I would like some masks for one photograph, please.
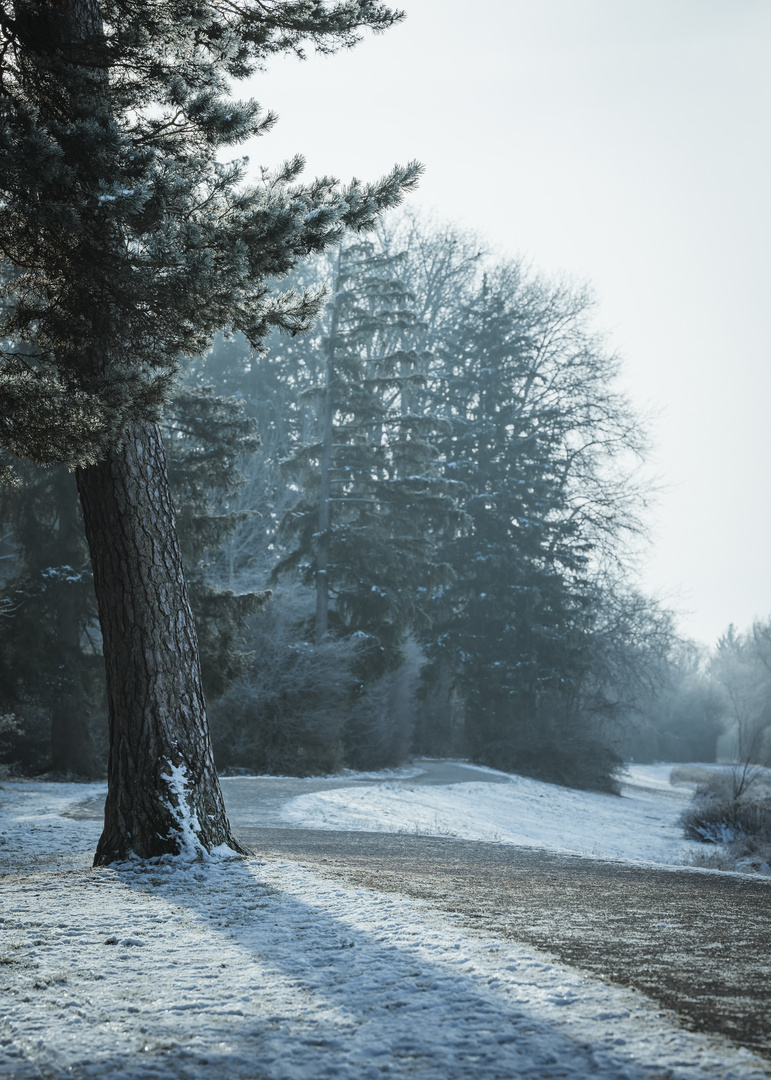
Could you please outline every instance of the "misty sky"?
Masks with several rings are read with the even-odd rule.
[[[746,628],[755,617],[771,617],[771,522],[768,465],[771,460],[771,321],[768,310],[771,257],[770,191],[771,5],[768,0],[474,0],[402,0],[406,23],[342,56],[276,61],[249,87],[261,104],[279,113],[280,122],[268,136],[247,148],[254,163],[273,167],[299,150],[307,157],[308,173],[375,179],[395,163],[419,158],[427,173],[411,203],[478,231],[503,255],[523,255],[536,269],[591,281],[598,298],[598,323],[623,359],[625,386],[639,409],[654,413],[652,470],[663,486],[651,517],[653,544],[645,558],[643,584],[681,612],[684,632],[711,644],[730,622]]]

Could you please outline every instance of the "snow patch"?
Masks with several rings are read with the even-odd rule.
[[[638,993],[612,986],[553,961],[547,954],[462,925],[452,914],[439,912],[420,901],[345,885],[285,860],[263,865],[254,859],[201,865],[87,869],[89,852],[78,842],[58,864],[41,870],[22,866],[3,883],[8,916],[3,926],[13,960],[2,968],[4,1025],[2,1051],[7,1076],[78,1076],[83,1080],[161,1078],[172,1080],[254,1080],[371,1080],[384,1075],[409,1080],[495,1080],[501,1078],[583,1080],[760,1080],[769,1076],[763,1061],[719,1038],[683,1031],[669,1014]]]
[[[0,789],[0,868],[4,870],[0,984],[4,998],[0,1076],[77,1076],[84,1080],[160,1078],[171,1080],[328,1080],[368,1080],[385,1075],[406,1080],[542,1080],[549,1075],[567,1080],[769,1080],[768,1063],[719,1037],[683,1031],[670,1014],[639,993],[607,984],[554,961],[548,954],[468,927],[458,917],[417,900],[347,885],[286,860],[264,864],[255,859],[150,862],[90,869],[101,822],[67,816],[82,802],[104,796],[104,784],[4,782]],[[539,792],[558,801],[561,790],[516,778],[509,782],[451,785],[460,797],[459,821],[472,803],[463,793],[475,788],[488,812],[506,807],[506,827],[523,829],[547,808]],[[594,835],[599,836],[627,800],[568,791],[560,813],[570,815],[585,797],[594,798]],[[170,790],[182,807],[188,781],[182,768],[169,772]],[[635,795],[644,806],[679,804],[654,790]],[[364,793],[397,795],[398,782],[390,777],[385,788],[368,786]],[[419,786],[405,784],[413,814],[421,807]],[[490,801],[493,790],[519,799],[518,803]],[[195,815],[180,809],[180,818],[193,831]],[[640,817],[620,819],[637,833]]]
[[[161,774],[173,798],[168,801],[167,806],[172,816],[178,822],[179,830],[176,838],[180,844],[180,857],[199,860],[206,854],[200,840],[201,828],[197,815],[186,794],[187,772],[183,762],[176,766],[168,759],[165,764],[168,771]]]
[[[683,866],[702,845],[684,838],[678,818],[690,799],[689,790],[670,786],[668,778],[671,767],[630,767],[622,797],[565,788],[479,766],[465,766],[481,779],[458,784],[427,785],[387,782],[371,788],[344,787],[298,795],[284,805],[280,815],[292,825],[318,829],[378,831],[435,835],[513,844],[596,857]],[[485,774],[502,778],[507,782],[484,782]]]

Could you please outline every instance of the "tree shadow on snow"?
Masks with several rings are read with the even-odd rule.
[[[639,1078],[658,1075],[666,1060],[651,1040],[651,1061],[634,1063],[617,1030],[618,1011],[591,1035],[572,1009],[580,1003],[580,989],[560,987],[560,975],[549,962],[516,960],[501,942],[500,961],[495,942],[471,938],[445,915],[414,918],[417,903],[324,879],[291,863],[262,862],[253,858],[187,866],[150,866],[112,871],[131,891],[165,903],[166,915],[147,958],[159,973],[155,1010],[141,1051],[76,1066],[85,1078],[101,1076],[153,1077],[304,1078],[418,1075],[422,1080],[499,1077],[585,1076]],[[554,1027],[542,1013],[566,1005]],[[193,937],[193,950],[179,954],[179,941]],[[539,986],[533,986],[533,969],[539,970]],[[517,982],[517,968],[530,970]]]

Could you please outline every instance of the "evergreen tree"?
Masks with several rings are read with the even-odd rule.
[[[592,333],[587,292],[527,277],[517,264],[494,264],[483,258],[478,241],[448,229],[428,230],[415,219],[382,225],[372,246],[350,248],[330,286],[333,296],[316,333],[276,349],[265,365],[262,413],[268,429],[278,432],[274,414],[284,422],[274,457],[287,459],[285,499],[296,485],[304,496],[285,516],[285,532],[276,545],[296,537],[282,565],[298,567],[317,592],[317,635],[363,631],[371,636],[370,672],[373,678],[397,661],[406,628],[416,631],[430,657],[416,746],[423,752],[461,753],[569,782],[608,786],[616,759],[610,749],[628,705],[614,698],[624,678],[624,693],[642,681],[665,634],[666,615],[645,622],[619,568],[624,535],[635,533],[639,491],[628,467],[642,448],[639,425],[614,387],[615,363]],[[385,600],[406,567],[404,595],[417,604],[399,628]],[[421,449],[425,459],[400,469],[392,455],[408,425],[420,433],[408,449]],[[415,523],[420,543],[406,554],[392,538],[391,520]],[[275,409],[288,387],[305,390],[304,401],[316,405],[317,427],[309,426],[310,408]],[[431,496],[452,491],[461,508],[434,519]],[[431,485],[403,490],[404,504],[398,504],[400,478],[431,474]],[[353,742],[376,742],[369,730],[364,738],[350,732],[346,748],[350,762]],[[444,578],[430,578],[436,564],[446,567]],[[381,570],[385,587],[372,589]]]
[[[0,355],[0,438],[17,457],[75,466],[93,568],[107,673],[110,739],[105,825],[95,862],[229,846],[240,851],[227,823],[207,732],[196,637],[181,565],[157,412],[180,356],[204,352],[217,330],[242,330],[256,347],[274,325],[294,332],[306,325],[317,305],[312,297],[272,295],[265,282],[287,272],[299,257],[339,241],[345,228],[367,228],[417,180],[418,166],[396,170],[380,184],[340,187],[328,179],[298,186],[299,157],[251,189],[243,186],[244,163],[221,164],[220,149],[267,130],[274,120],[253,102],[233,102],[229,83],[250,74],[271,52],[300,51],[304,39],[327,51],[353,44],[361,27],[386,28],[399,17],[373,0],[321,3],[261,1],[233,7],[214,0],[191,7],[164,0],[151,6],[124,0],[80,0],[61,8],[36,0],[18,0],[0,22],[0,252],[16,272],[4,291],[10,304],[0,334],[19,346]]]
[[[463,694],[468,749],[478,760],[565,781],[576,778],[581,741],[585,756],[599,756],[598,741],[582,728],[578,714],[593,616],[594,576],[599,560],[618,543],[622,530],[634,528],[632,483],[625,488],[611,470],[623,453],[637,450],[635,430],[626,405],[613,389],[614,362],[593,338],[586,325],[587,297],[582,293],[525,279],[517,265],[503,265],[483,274],[433,353],[437,361],[429,377],[452,429],[439,445],[448,473],[463,483],[469,527],[453,538],[442,553],[457,573],[456,583],[441,597],[445,617],[432,653],[441,671],[452,670]]]
[[[0,699],[6,712],[13,711],[18,718],[16,738],[9,738],[8,754],[28,769],[91,775],[103,772],[104,765],[95,749],[91,728],[104,714],[104,671],[98,655],[100,641],[89,561],[80,515],[74,477],[65,469],[24,466],[17,484],[0,490],[0,517],[12,546],[13,569],[4,587],[10,631],[0,637]],[[248,658],[239,644],[246,616],[260,607],[263,597],[254,591],[241,594],[217,587],[212,579],[211,560],[244,515],[223,510],[216,503],[234,495],[243,481],[238,464],[257,449],[252,420],[245,417],[242,403],[214,395],[210,389],[180,386],[164,411],[163,428],[188,588],[200,646],[203,684],[207,702],[215,701],[241,673]]]
[[[228,506],[245,480],[240,470],[243,460],[258,449],[252,417],[246,416],[242,401],[216,395],[210,387],[181,385],[164,411],[164,430],[171,487],[177,512],[177,522],[187,585],[198,636],[204,692],[208,703],[221,696],[242,673],[249,657],[240,644],[246,617],[260,609],[266,598],[264,592],[252,590],[238,593],[218,585],[212,567],[221,548],[246,515]]]
[[[276,573],[299,565],[306,581],[316,589],[315,639],[320,643],[329,630],[346,635],[363,632],[372,638],[367,676],[374,679],[400,662],[402,645],[408,632],[426,623],[429,593],[449,580],[450,568],[436,558],[436,537],[456,516],[452,482],[442,478],[434,443],[438,421],[413,408],[414,389],[424,379],[420,369],[428,360],[413,349],[416,326],[412,296],[399,276],[399,257],[378,253],[372,244],[356,244],[341,251],[337,261],[326,332],[316,345],[324,359],[323,384],[312,391],[318,407],[318,426],[313,440],[297,448],[287,466],[302,488],[303,496],[285,517],[286,532],[296,538],[294,549],[282,560]]]
[[[3,598],[8,601],[7,625],[0,639],[0,697],[3,711],[16,713],[17,737],[10,741],[8,753],[28,769],[89,776],[103,771],[92,737],[90,719],[102,704],[103,668],[97,653],[100,645],[89,562],[83,533],[74,478],[65,468],[44,469],[24,466],[15,486],[0,489],[0,517],[13,545],[12,571],[3,588]]]
[[[312,439],[314,421],[305,393],[323,377],[323,358],[317,349],[318,334],[316,330],[291,338],[275,333],[266,340],[264,352],[252,349],[242,334],[229,340],[219,335],[208,353],[191,367],[190,378],[197,384],[212,383],[216,393],[235,397],[254,421],[260,444],[239,462],[244,482],[222,502],[229,513],[241,515],[235,530],[225,538],[213,564],[212,574],[222,587],[244,591],[264,588],[277,561],[276,534],[289,507],[297,501],[297,493],[282,466],[299,445]],[[312,259],[290,275],[287,283],[292,287],[318,290],[322,285]]]

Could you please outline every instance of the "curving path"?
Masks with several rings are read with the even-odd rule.
[[[491,843],[387,833],[344,832],[288,827],[279,816],[282,803],[296,795],[322,789],[377,783],[373,780],[320,779],[316,780],[230,778],[223,783],[228,810],[238,835],[265,859],[288,858],[369,888],[422,898],[444,910],[461,914],[470,925],[540,947],[562,960],[621,985],[635,987],[677,1014],[686,1027],[719,1033],[771,1058],[771,882],[738,875],[609,861]],[[459,783],[473,778],[468,768],[456,763],[420,763],[425,772],[408,783]],[[483,778],[495,782],[494,773]]]

